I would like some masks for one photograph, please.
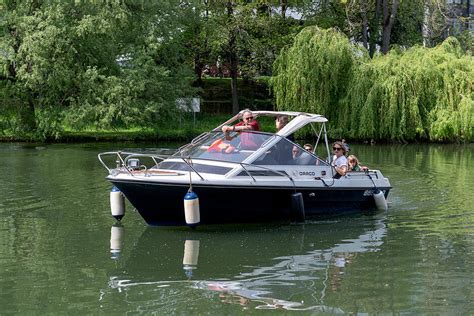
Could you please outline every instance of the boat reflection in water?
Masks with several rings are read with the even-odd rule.
[[[115,223],[111,228],[110,248],[111,258],[115,260],[119,259],[121,251],[122,251],[124,240],[124,227],[119,223]]]
[[[192,276],[192,271],[196,268],[198,263],[199,249],[199,240],[186,240],[184,246],[183,264],[183,268],[187,277],[190,279]]]
[[[127,295],[125,299],[131,308],[135,304],[134,308],[143,311],[166,307],[173,311],[172,307],[184,304],[204,306],[214,299],[223,303],[240,304],[242,308],[269,309],[306,310],[337,312],[345,312],[339,307],[329,307],[324,304],[327,293],[336,291],[344,277],[344,271],[347,266],[357,263],[359,253],[374,252],[380,250],[386,231],[384,220],[359,217],[330,222],[319,222],[295,225],[235,228],[232,232],[229,227],[206,230],[202,227],[196,231],[176,231],[147,228],[139,239],[127,258],[121,257],[123,266],[110,277],[109,288],[103,291],[102,301],[106,301],[108,296]],[[118,298],[109,298],[114,301]]]

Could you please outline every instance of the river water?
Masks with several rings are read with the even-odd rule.
[[[301,224],[231,225],[201,227],[197,229],[148,227],[129,204],[121,226],[116,225],[109,212],[109,184],[105,180],[106,172],[97,160],[97,152],[135,147],[161,147],[156,144],[58,144],[51,145],[0,144],[0,314],[182,314],[238,314],[242,312],[257,314],[273,309],[306,313],[433,314],[474,315],[474,145],[354,145],[350,148],[369,168],[379,168],[389,177],[393,187],[389,211],[315,220]]]

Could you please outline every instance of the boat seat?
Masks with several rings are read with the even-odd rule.
[[[295,164],[298,165],[310,165],[314,164],[314,157],[306,153],[302,153],[295,161]]]

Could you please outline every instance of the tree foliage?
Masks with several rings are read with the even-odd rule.
[[[88,2],[70,1],[5,0],[0,3],[0,133],[4,131],[18,135],[25,132],[43,138],[57,137],[65,126],[81,129],[93,126],[99,128],[154,127],[177,116],[176,99],[196,94],[194,78],[199,79],[206,65],[215,65],[218,59],[231,73],[233,112],[255,104],[238,105],[237,77],[252,81],[260,76],[274,76],[271,81],[278,108],[318,112],[327,115],[338,132],[355,137],[388,138],[401,141],[414,139],[449,140],[472,139],[472,57],[461,53],[473,49],[473,36],[467,32],[459,35],[461,44],[451,39],[435,49],[406,48],[418,43],[431,46],[442,40],[449,11],[443,0],[326,0],[320,1],[300,0],[197,0]],[[390,43],[393,51],[384,58],[376,54],[377,47],[382,47],[385,54]],[[306,28],[296,36],[303,24],[320,26]]]
[[[434,48],[414,47],[403,52],[395,50],[384,56],[378,55],[371,61],[356,45],[350,44],[346,37],[333,30],[322,30],[312,27],[303,30],[297,37],[293,46],[283,51],[274,65],[274,77],[272,81],[278,109],[315,112],[325,115],[342,136],[363,139],[391,139],[395,141],[406,141],[420,139],[428,139],[434,141],[472,141],[474,135],[474,60],[472,56],[464,53],[456,39],[451,38]]]
[[[170,38],[180,32],[176,17],[181,13],[177,0],[163,5],[129,2],[88,3],[76,2],[6,1],[1,14],[2,27],[0,37],[2,41],[0,60],[1,70],[0,77],[7,96],[4,108],[16,109],[19,114],[11,125],[20,130],[29,130],[44,138],[58,135],[65,121],[77,128],[85,127],[91,123],[104,128],[124,127],[142,124],[149,125],[168,118],[173,109],[176,98],[191,94],[189,72],[179,60],[180,52],[173,49]]]
[[[385,54],[389,51],[390,45],[394,44],[392,35],[393,26],[399,17],[399,10],[400,0],[323,0],[325,1],[309,2],[303,7],[309,23],[314,23],[320,27],[325,28],[333,27],[343,32],[351,38],[362,43],[369,51],[371,57],[373,56],[377,47]],[[397,42],[395,44],[401,44],[403,43]],[[409,22],[413,21],[410,18]]]
[[[292,36],[299,27],[299,22],[293,18],[286,16],[286,10],[295,6],[297,1],[251,1],[233,0],[224,1],[197,0],[188,2],[194,7],[193,15],[188,19],[189,23],[183,34],[182,41],[190,54],[198,84],[204,67],[220,64],[220,68],[228,70],[231,81],[233,112],[238,111],[240,106],[237,101],[237,77],[241,77],[247,80],[255,80],[258,76],[270,76],[272,71],[271,66],[281,48],[291,42]],[[252,104],[245,104],[244,107],[252,107]]]
[[[378,56],[372,61],[361,64],[355,71],[344,104],[345,118],[341,120],[342,126],[347,126],[347,131],[352,137],[387,139],[402,141],[418,139],[427,139],[435,141],[469,141],[473,139],[474,113],[474,61],[472,56],[463,54],[458,41],[449,37],[445,42],[432,49],[416,46],[402,53],[394,51],[384,57]]]
[[[274,64],[274,72],[271,83],[275,97],[276,105],[279,110],[294,110],[324,114],[333,119],[337,120],[339,114],[338,105],[339,100],[345,96],[353,68],[359,58],[364,58],[364,52],[349,43],[348,39],[342,34],[334,29],[323,30],[315,26],[304,28],[297,36],[292,46],[283,49]]]

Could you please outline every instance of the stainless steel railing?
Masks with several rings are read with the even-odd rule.
[[[166,155],[160,155],[146,154],[127,152],[118,151],[116,152],[106,152],[98,154],[98,158],[100,162],[107,170],[109,174],[113,174],[114,170],[127,172],[129,174],[133,177],[137,175],[133,173],[134,169],[128,166],[128,161],[133,158],[138,158],[143,157],[150,158],[153,162],[155,167],[160,162],[172,156]],[[285,172],[272,169],[263,166],[241,162],[237,162],[234,164],[240,165],[244,172],[255,182],[258,180],[250,173],[255,170],[250,170],[249,167],[264,170],[289,179],[295,187],[294,179]],[[208,180],[202,174],[197,171],[192,162],[192,158],[180,156],[173,156],[173,158],[180,159],[198,176],[199,176],[202,181]],[[107,156],[111,156],[116,155],[116,164],[115,168],[111,168],[103,159]],[[144,170],[146,176],[149,169],[145,165],[141,165],[139,170]],[[217,160],[199,158],[200,161],[215,161]],[[223,161],[221,162],[230,163],[227,161]]]

